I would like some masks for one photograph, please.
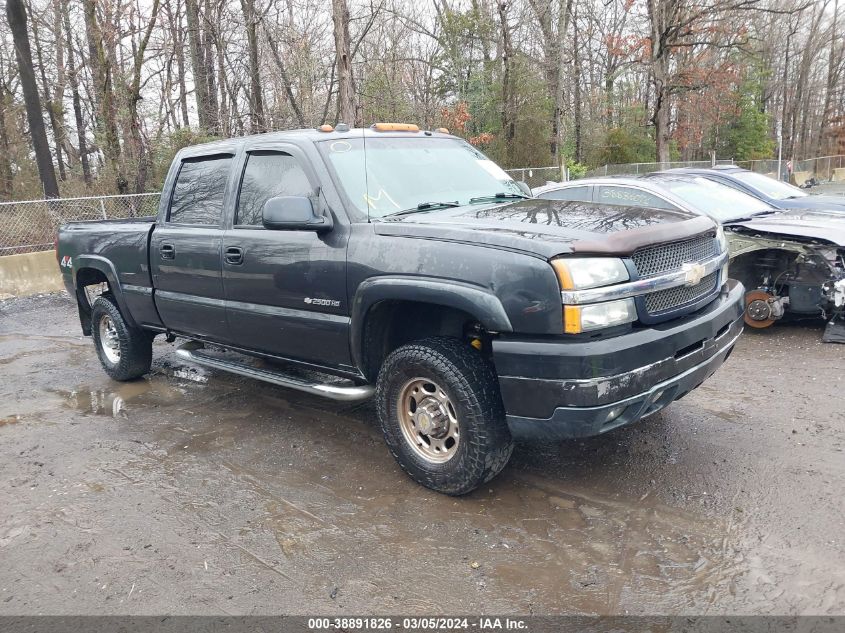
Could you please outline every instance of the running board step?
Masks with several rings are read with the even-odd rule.
[[[347,385],[310,381],[285,374],[279,371],[254,367],[246,363],[215,357],[204,351],[201,343],[189,342],[179,347],[175,352],[179,357],[203,366],[240,375],[337,401],[350,402],[365,400],[373,395],[375,388],[371,385]]]

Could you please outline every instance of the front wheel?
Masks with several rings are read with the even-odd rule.
[[[496,476],[507,464],[513,449],[513,442],[509,432],[494,370],[490,362],[478,352],[457,339],[436,337],[402,346],[388,356],[379,372],[376,394],[379,419],[388,446],[402,469],[418,483],[438,492],[453,495],[466,494]]]
[[[137,378],[150,371],[152,357],[152,345],[153,335],[146,331],[128,325],[121,314],[116,302],[111,295],[102,295],[97,298],[92,307],[92,334],[99,359],[104,370],[113,380],[126,381]]]

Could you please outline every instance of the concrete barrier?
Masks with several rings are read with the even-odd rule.
[[[833,171],[833,176],[832,180],[836,182],[845,182],[845,168],[835,168]]]
[[[790,183],[796,186],[800,187],[808,180],[814,175],[808,171],[796,171],[792,173],[790,179]]]
[[[50,250],[41,252],[0,256],[0,299],[15,297],[23,297],[41,293],[56,292],[64,289],[61,275],[54,251]]]

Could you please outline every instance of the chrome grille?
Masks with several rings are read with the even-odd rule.
[[[718,253],[718,243],[713,235],[704,235],[689,240],[639,249],[633,253],[632,259],[636,267],[640,278],[646,278],[681,269],[684,263],[698,263],[715,257]]]
[[[651,293],[644,296],[646,310],[650,314],[657,314],[692,303],[710,293],[715,288],[718,272],[714,272],[704,277],[698,284],[691,286],[680,286]]]

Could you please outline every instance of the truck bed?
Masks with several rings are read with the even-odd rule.
[[[119,282],[120,301],[125,303],[136,322],[155,326],[160,324],[153,302],[148,250],[150,238],[155,224],[155,216],[114,220],[97,220],[72,222],[59,227],[58,258],[66,283],[70,281],[74,261],[78,270],[84,261],[96,262],[94,267],[101,269],[105,266]]]

